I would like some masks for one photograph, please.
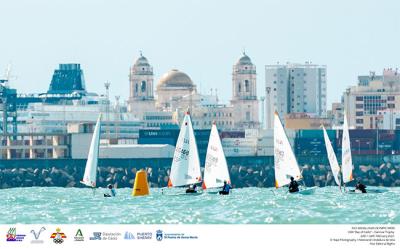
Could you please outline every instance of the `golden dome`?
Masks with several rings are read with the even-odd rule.
[[[161,77],[158,83],[157,87],[168,87],[166,88],[172,87],[170,88],[179,87],[190,88],[194,87],[194,85],[192,81],[188,75],[176,69],[172,69]]]

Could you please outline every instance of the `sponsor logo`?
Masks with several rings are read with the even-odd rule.
[[[88,238],[91,240],[118,240],[122,235],[121,233],[109,232],[93,232],[93,237]]]
[[[84,237],[82,232],[81,229],[78,229],[74,237],[74,241],[84,241]]]
[[[46,230],[45,227],[42,227],[39,229],[40,230],[36,232],[36,231],[32,229],[31,232],[33,234],[34,238],[35,239],[31,240],[31,243],[35,244],[39,244],[44,243],[44,241],[40,239],[39,238],[41,233]]]
[[[126,231],[124,237],[125,240],[131,240],[135,239],[134,235],[130,232]]]
[[[10,227],[6,236],[6,241],[11,242],[20,242],[24,240],[22,239],[24,239],[26,235],[22,234],[18,234],[16,233],[16,229],[15,227],[11,227],[11,229]]]
[[[162,241],[163,238],[163,234],[162,230],[157,230],[156,233],[156,240],[158,241]]]
[[[152,232],[138,232],[136,238],[139,240],[151,240],[152,238]]]
[[[166,239],[181,240],[187,240],[198,239],[198,236],[194,235],[190,235],[183,233],[164,233],[163,231],[159,230],[157,230],[156,233],[156,239],[157,241],[161,241]]]
[[[62,244],[67,237],[65,234],[66,233],[61,232],[61,229],[59,228],[57,228],[55,233],[52,233],[50,237],[52,239],[55,244]]]
[[[93,237],[88,238],[91,240],[101,240],[102,238],[101,237],[102,233],[100,232],[93,232]]]
[[[102,232],[102,240],[119,240],[117,239],[123,235],[121,233],[109,232]]]

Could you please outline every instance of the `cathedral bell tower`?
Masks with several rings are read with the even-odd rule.
[[[129,79],[130,83],[130,96],[128,102],[128,111],[134,114],[135,117],[142,119],[145,112],[155,111],[155,104],[153,86],[154,76],[152,67],[149,63],[146,57],[144,57],[141,52],[139,57],[130,69]]]
[[[233,67],[232,80],[232,84],[233,94],[232,98],[231,103],[234,107],[235,113],[235,127],[240,128],[259,128],[259,120],[258,113],[259,104],[257,98],[256,75],[256,67],[251,61],[250,57],[243,53],[243,55],[237,62]]]

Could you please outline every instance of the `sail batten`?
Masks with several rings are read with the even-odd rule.
[[[296,181],[302,178],[301,172],[294,154],[279,117],[275,111],[274,120],[274,154],[275,176],[275,184],[276,188],[284,186],[290,183],[290,177],[293,177]]]
[[[341,185],[339,177],[340,168],[338,163],[337,158],[334,151],[327,133],[324,127],[323,128],[324,137],[327,153],[327,154],[331,169],[335,181],[338,186],[342,186]]]
[[[204,175],[204,181],[203,188],[215,188],[224,186],[224,181],[230,182],[229,172],[226,159],[224,153],[220,137],[217,128],[215,124],[213,124],[210,134],[206,157]]]
[[[91,142],[87,160],[84,173],[83,180],[80,182],[83,184],[90,187],[96,187],[97,168],[98,166],[99,145],[100,139],[100,129],[101,115],[99,115],[99,116],[96,123]]]
[[[176,146],[174,154],[173,161],[171,166],[170,179],[168,186],[171,187],[178,187],[201,182],[200,162],[195,138],[190,116],[189,114],[186,114],[182,123]]]

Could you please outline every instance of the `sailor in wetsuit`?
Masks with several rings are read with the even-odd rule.
[[[299,186],[297,182],[297,180],[296,182],[292,176],[290,179],[291,181],[289,185],[289,191],[290,193],[294,193],[299,191]]]
[[[226,180],[225,179],[224,184],[221,192],[220,190],[219,193],[221,195],[229,195],[230,191],[230,190],[232,187],[228,184]]]
[[[367,193],[366,188],[366,186],[359,181],[358,181],[355,187],[355,189],[361,191],[363,193]]]
[[[197,186],[194,184],[191,185],[190,184],[188,189],[186,189],[186,193],[197,193]]]
[[[110,194],[104,194],[104,197],[114,197],[116,196],[116,192],[115,189],[114,189],[112,184],[109,184],[108,187],[109,191],[110,189]]]

